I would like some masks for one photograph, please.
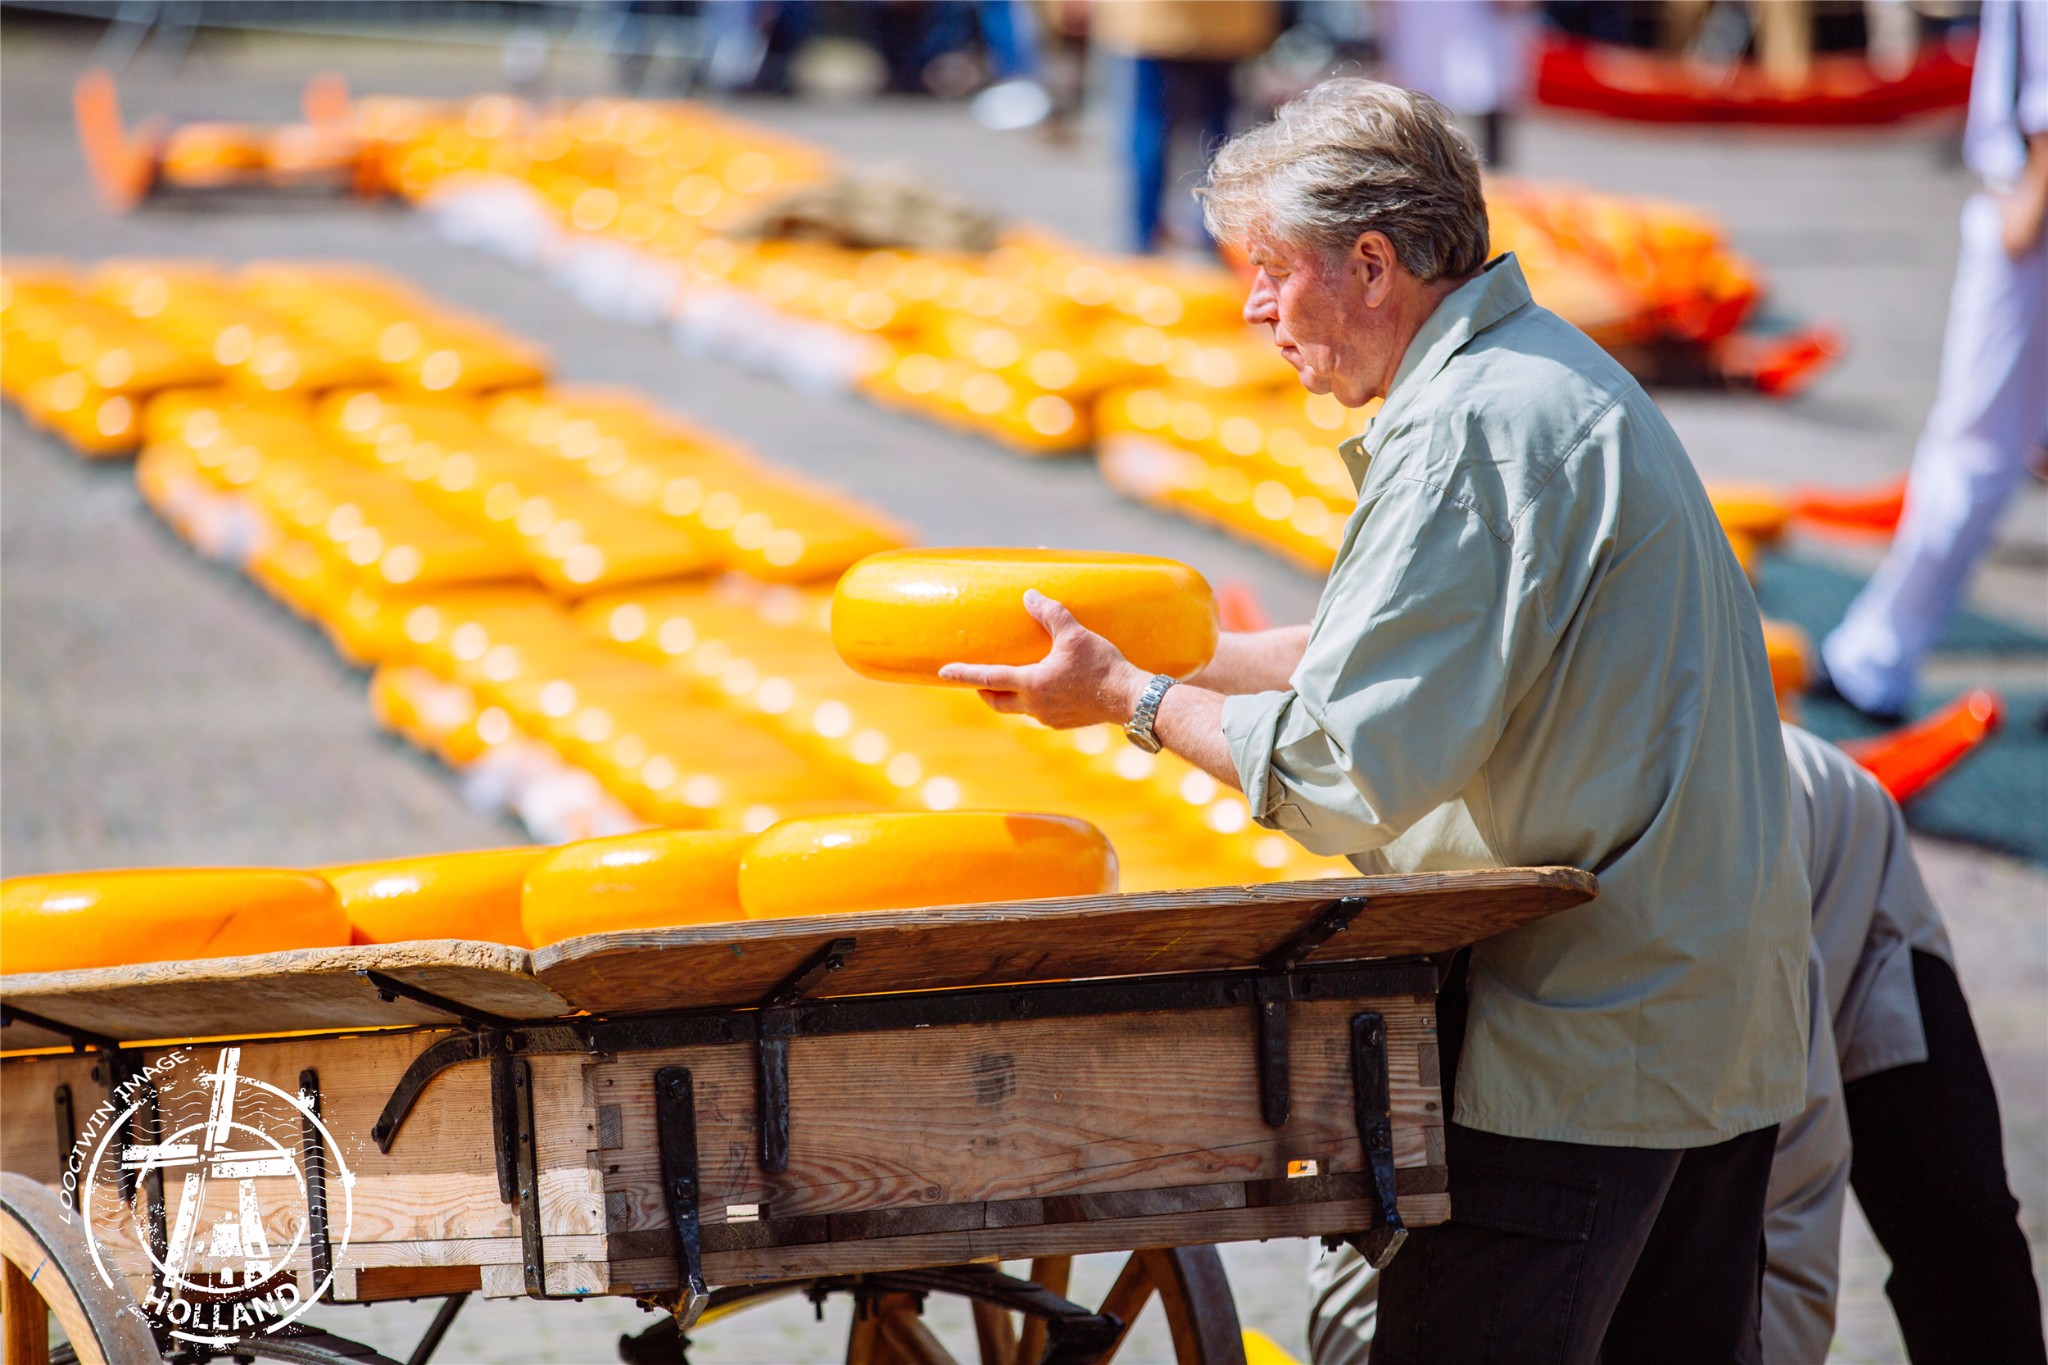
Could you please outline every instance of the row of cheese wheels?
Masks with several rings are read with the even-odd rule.
[[[549,368],[545,352],[488,324],[426,300],[380,274],[351,267],[258,263],[232,275],[204,262],[113,261],[83,274],[60,262],[9,262],[0,272],[0,391],[87,454],[131,452],[142,440],[141,403],[152,394],[185,387],[224,385],[253,397],[308,395],[343,386],[376,384],[424,394],[473,394],[540,383]]]
[[[1099,830],[1073,817],[1009,812],[840,814],[785,821],[760,834],[654,829],[559,847],[479,851],[299,871],[268,869],[159,869],[30,876],[0,882],[0,969],[9,975],[360,944],[460,938],[531,948],[591,933],[810,915],[915,908],[974,900],[996,902],[1115,892],[1117,855]]]
[[[889,350],[859,380],[872,395],[993,436],[1028,452],[1071,450],[1090,444],[1095,396],[1140,381],[1206,390],[1286,388],[1294,378],[1267,343],[1240,324],[1241,286],[1224,270],[1108,256],[1074,247],[1032,227],[1013,230],[986,255],[845,248],[813,241],[758,241],[732,234],[765,201],[833,174],[829,157],[695,106],[606,100],[541,111],[493,97],[468,106],[412,106],[400,120],[380,119],[388,135],[403,126],[397,182],[415,198],[479,193],[482,178],[526,188],[539,212],[569,236],[609,236],[670,269],[651,278],[682,283],[681,318],[705,316],[687,298],[742,293],[789,317],[887,341]],[[1517,251],[1537,297],[1609,345],[1670,339],[1699,344],[1726,334],[1752,309],[1761,291],[1754,269],[1729,251],[1720,227],[1694,209],[1551,186],[1496,181],[1487,191],[1499,249]],[[791,330],[791,347],[806,345],[806,332]]]
[[[1138,386],[1105,395],[1097,410],[1100,435],[1097,459],[1107,483],[1130,497],[1210,522],[1265,547],[1316,573],[1327,573],[1344,538],[1345,526],[1356,503],[1356,486],[1336,447],[1344,435],[1361,428],[1378,406],[1377,399],[1357,413],[1331,412],[1313,396],[1254,393],[1219,394]],[[1756,577],[1761,551],[1784,535],[1795,512],[1792,500],[1768,488],[1721,484],[1708,489],[1716,515],[1744,571]]]
[[[430,554],[419,518],[452,510],[418,505],[429,488],[442,500],[471,493],[491,448],[524,441],[524,459],[640,483],[635,495],[674,506],[682,493],[704,502],[697,465],[661,467],[637,436],[647,409],[630,395],[510,393],[475,408],[364,392],[331,394],[306,416],[190,390],[158,399],[138,476],[148,500],[196,544],[235,559],[280,599],[321,624],[352,660],[385,666],[372,695],[387,718],[418,710],[405,693],[436,698],[426,710],[460,715],[442,727],[395,726],[463,768],[493,754],[493,770],[539,774],[552,813],[564,769],[596,778],[595,806],[533,826],[548,837],[571,837],[637,820],[677,826],[755,829],[796,812],[869,806],[944,809],[1025,805],[1075,812],[1104,825],[1127,851],[1133,885],[1153,887],[1319,874],[1334,866],[1254,830],[1242,798],[1170,756],[1147,757],[1100,730],[1067,736],[997,722],[975,701],[897,695],[847,672],[823,628],[822,597],[800,631],[763,621],[755,603],[713,611],[720,590],[658,583],[599,592],[574,619],[542,593],[477,569],[480,558]],[[1122,594],[1166,652],[1133,637],[1134,658],[1161,671],[1186,672],[1207,656],[1215,619],[1206,588],[1182,566],[1159,565],[1169,582],[1149,592],[1107,594],[1103,560],[1056,565],[1043,556],[1011,556],[1024,575],[1004,597],[986,571],[955,603],[972,626],[926,611],[924,628],[941,638],[1010,641],[987,657],[1022,663],[1042,650],[1043,633],[1020,608],[1027,581],[1070,600],[1094,626],[1123,629],[1102,613]],[[899,619],[872,632],[883,644],[919,642],[915,619]],[[930,643],[915,670],[928,675],[950,652]],[[622,627],[636,617],[656,623],[627,640]],[[393,498],[411,509],[409,520],[387,514]],[[460,630],[467,659],[444,646]],[[647,660],[623,659],[600,640]]]
[[[373,693],[388,716],[404,713],[409,690],[462,718],[416,737],[455,763],[538,775],[539,832],[552,839],[648,823],[754,831],[794,813],[865,808],[1053,808],[1097,819],[1128,851],[1133,884],[1152,887],[1317,874],[1332,868],[1276,836],[1254,832],[1242,798],[1170,756],[1143,756],[1103,729],[1064,736],[995,720],[974,700],[894,695],[846,671],[816,614],[802,630],[762,629],[753,604],[710,625],[704,590],[679,586],[679,574],[704,572],[703,544],[756,580],[829,574],[890,538],[831,498],[810,492],[622,390],[516,390],[480,396],[389,388],[334,390],[317,399],[245,385],[167,390],[148,403],[139,479],[146,498],[193,543],[242,567],[288,605],[320,623],[351,659],[386,666]],[[1164,653],[1139,636],[1127,641],[1141,663],[1179,674],[1207,657],[1214,607],[1181,566],[1154,566],[1182,576],[1165,590],[1128,596]],[[955,602],[973,640],[1009,642],[986,657],[1020,663],[1042,652],[1042,632],[1020,609],[1021,580],[994,609],[987,572]],[[207,269],[112,263],[91,275],[135,312],[156,315]],[[1102,563],[1057,566],[1043,557],[1018,567],[1106,631],[1116,594],[1090,593]],[[916,645],[921,625],[954,645],[927,644],[908,671],[925,675],[956,652],[964,630],[930,610],[870,630],[876,643]],[[469,640],[494,631],[486,676],[418,630],[444,601]],[[694,548],[663,557],[613,553],[653,517]],[[572,819],[555,819],[561,789],[580,778],[596,792]],[[573,619],[536,588],[564,597],[592,593],[593,610]],[[640,640],[618,638],[632,608],[659,620]],[[877,598],[841,613],[848,627],[891,608]],[[676,653],[679,632],[699,628],[700,645]],[[274,282],[287,272],[259,265],[246,278]],[[886,654],[867,665],[889,676]]]
[[[521,390],[488,400],[481,407],[411,400],[374,390],[338,390],[308,410],[238,403],[218,392],[191,389],[151,404],[141,476],[147,481],[200,479],[244,494],[292,537],[320,543],[336,564],[386,586],[418,588],[525,580],[569,598],[628,584],[740,570],[765,581],[827,580],[865,554],[901,543],[901,533],[885,519],[838,496],[798,485],[711,438],[696,435],[621,397],[585,391]],[[588,433],[637,426],[630,443]],[[532,431],[566,431],[569,438],[535,439]],[[604,423],[575,414],[601,413]]]

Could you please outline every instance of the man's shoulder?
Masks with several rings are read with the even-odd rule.
[[[1451,357],[1431,385],[1445,396],[1460,395],[1476,408],[1483,404],[1488,420],[1506,422],[1532,415],[1562,419],[1589,419],[1642,392],[1638,381],[1590,337],[1551,311],[1532,302],[1478,335]],[[1517,400],[1506,404],[1485,401],[1503,397]]]
[[[1538,496],[1556,470],[1616,408],[1649,403],[1638,382],[1584,333],[1533,303],[1486,330],[1453,355],[1417,396],[1400,431],[1387,433],[1405,447],[1400,473],[1442,488],[1479,512],[1505,539],[1529,501]]]

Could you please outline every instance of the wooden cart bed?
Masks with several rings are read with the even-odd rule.
[[[334,1297],[356,1301],[480,1289],[487,1295],[671,1294],[697,1283],[732,1284],[1080,1252],[1363,1231],[1386,1223],[1368,1147],[1378,1122],[1402,1221],[1421,1226],[1448,1216],[1433,1008],[1435,955],[1584,902],[1596,892],[1590,875],[1552,868],[1325,881],[836,916],[595,935],[527,952],[479,943],[422,943],[3,978],[0,1168],[56,1183],[67,1143],[116,1078],[185,1038],[240,1038],[240,1072],[288,1090],[312,1084],[336,1148],[326,1169]],[[310,1290],[318,1251],[306,1251],[301,1276]]]

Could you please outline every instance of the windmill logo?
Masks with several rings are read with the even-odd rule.
[[[95,1265],[106,1283],[129,1287],[128,1266],[147,1276],[148,1288],[138,1295],[145,1313],[174,1339],[215,1346],[275,1332],[298,1318],[328,1290],[352,1220],[354,1175],[320,1113],[316,1095],[306,1090],[291,1092],[241,1072],[242,1049],[224,1046],[211,1069],[192,1078],[203,1099],[193,1120],[172,1127],[163,1117],[170,1067],[154,1065],[117,1088],[80,1143],[94,1144],[78,1184],[79,1204]],[[148,1122],[154,1142],[125,1140],[139,1114]]]

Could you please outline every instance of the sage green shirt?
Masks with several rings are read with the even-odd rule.
[[[1809,892],[1789,826],[1787,769],[1755,600],[1681,443],[1639,384],[1587,337],[1533,301],[1511,254],[1448,296],[1409,346],[1380,415],[1342,451],[1360,491],[1290,690],[1228,698],[1222,726],[1258,822],[1373,873],[1568,863],[1598,875],[1596,900],[1477,944],[1471,957],[1469,1025],[1453,1103],[1457,1122],[1499,1134],[1607,1145],[1673,1148],[1712,1144],[1796,1114],[1804,1093]]]

